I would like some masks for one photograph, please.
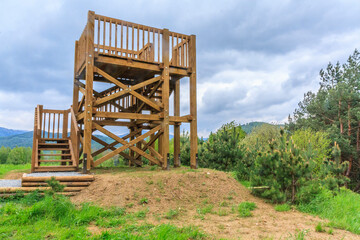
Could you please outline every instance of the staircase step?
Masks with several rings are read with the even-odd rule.
[[[56,154],[45,154],[41,153],[43,154],[38,154],[38,156],[71,156],[71,154],[60,154],[62,153]]]
[[[46,147],[38,147],[40,148],[37,150],[41,151],[70,151],[70,149],[68,148],[62,148]]]
[[[60,160],[54,159],[50,159],[52,160],[38,160],[38,162],[73,162],[73,160],[69,159],[60,159],[62,160],[58,159]]]
[[[69,146],[69,143],[40,143],[37,145],[42,146]]]
[[[41,138],[40,141],[67,141],[70,139],[62,138]]]
[[[77,169],[77,167],[73,166],[40,166],[35,168],[35,172],[57,172],[72,171],[76,171]]]

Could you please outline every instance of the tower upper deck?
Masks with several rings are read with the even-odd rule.
[[[191,71],[191,53],[191,41],[195,41],[195,36],[172,32],[167,29],[161,29],[99,15],[92,12],[94,14],[89,14],[88,21],[77,43],[75,70],[78,75],[82,75],[85,68],[85,64],[88,48],[87,44],[91,44],[93,49],[95,64],[100,67],[108,69],[112,72],[117,72],[121,73],[121,77],[138,78],[147,74],[160,73],[163,66],[164,59],[168,58],[170,71],[170,75],[188,76]],[[130,69],[134,71],[121,71]]]

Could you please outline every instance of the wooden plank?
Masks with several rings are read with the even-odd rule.
[[[169,121],[175,122],[176,123],[187,122],[191,122],[192,116],[188,115],[184,116],[169,116]]]
[[[111,118],[122,119],[134,119],[153,120],[160,120],[160,116],[157,114],[141,114],[133,113],[115,112],[108,112],[98,111],[95,113],[95,117]]]
[[[51,190],[51,187],[12,187],[8,188],[4,187],[0,187],[0,193],[10,193],[22,191],[22,192],[26,192],[41,191]],[[66,187],[62,190],[65,192],[78,192],[86,188],[87,187]]]
[[[0,193],[0,198],[9,198],[14,196],[18,193]],[[74,196],[79,192],[58,192],[60,193],[56,193],[64,196]],[[31,194],[31,192],[26,192],[28,193],[23,193],[24,196]],[[46,195],[43,193],[39,193],[39,195]]]
[[[159,63],[155,63],[145,62],[141,60],[132,59],[132,61],[128,61],[128,59],[124,58],[117,58],[100,55],[96,57],[97,62],[100,63],[105,63],[109,64],[118,65],[135,69],[139,69],[153,71],[158,74],[162,73],[161,72],[160,64]],[[170,71],[169,69],[170,74],[178,75],[183,76],[188,76],[189,74],[187,70],[187,69],[178,68],[174,67],[170,67]]]
[[[129,122],[122,121],[106,120],[98,120],[96,121],[92,121],[100,125],[117,126],[124,126],[129,127],[134,125],[133,123]]]
[[[85,187],[90,185],[92,183],[90,182],[60,182],[61,185],[69,187]],[[44,182],[24,182],[23,184],[22,182],[22,187],[35,187],[48,186],[48,183]]]
[[[92,181],[95,179],[93,175],[81,175],[79,176],[55,176],[55,180],[62,182],[77,182],[88,181]],[[50,180],[51,180],[52,177],[41,177],[27,176],[27,174],[23,174],[25,175],[21,178],[22,182],[44,182]]]

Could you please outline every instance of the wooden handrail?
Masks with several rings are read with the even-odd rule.
[[[76,135],[78,135],[79,129],[77,123],[76,117],[72,106],[71,105],[70,111],[72,124],[74,125]]]

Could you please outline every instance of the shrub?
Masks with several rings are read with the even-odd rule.
[[[31,159],[32,151],[30,147],[16,147],[11,150],[8,156],[7,163],[16,165],[20,164],[24,164],[32,162],[31,161]]]
[[[8,156],[11,150],[10,148],[2,146],[0,149],[0,164],[5,164],[7,162]]]
[[[222,126],[216,133],[211,133],[207,142],[204,143],[203,146],[199,152],[200,156],[200,161],[199,163],[201,167],[211,168],[219,170],[228,171],[232,171],[235,167],[239,159],[243,158],[243,149],[239,145],[240,140],[244,138],[246,134],[241,128],[242,127],[234,122],[232,122]]]
[[[248,217],[252,216],[251,210],[252,211],[256,208],[256,204],[252,202],[243,202],[239,204],[237,209],[240,217]]]
[[[277,205],[273,208],[277,211],[280,212],[290,211],[291,210],[291,206],[288,204],[279,204],[281,205]]]

